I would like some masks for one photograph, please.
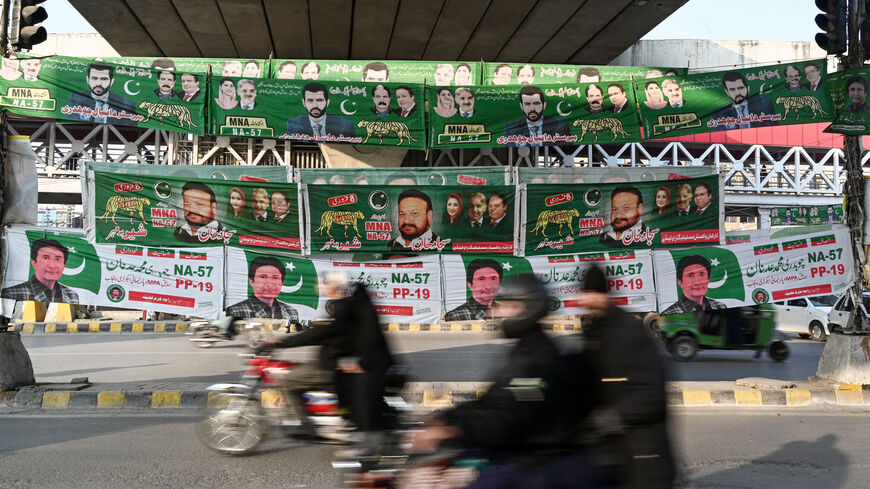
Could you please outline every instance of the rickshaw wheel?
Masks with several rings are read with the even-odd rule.
[[[785,360],[789,357],[789,349],[787,345],[782,341],[777,340],[770,343],[768,347],[768,354],[773,361],[777,362],[781,362]]]
[[[694,357],[698,349],[698,342],[693,336],[685,335],[674,337],[670,342],[669,349],[673,357],[680,361],[689,361]]]

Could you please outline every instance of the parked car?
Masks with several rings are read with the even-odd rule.
[[[815,297],[791,299],[786,301],[778,301],[773,304],[777,312],[777,322],[776,329],[785,332],[794,333],[804,338],[810,337],[815,341],[825,341],[829,333],[828,326],[828,315],[837,299],[833,294]]]
[[[854,306],[852,299],[849,294],[843,294],[836,302],[830,312],[828,318],[828,330],[843,328],[848,325]],[[870,292],[864,292],[862,300],[866,311],[870,312]]]

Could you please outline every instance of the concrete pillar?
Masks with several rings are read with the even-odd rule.
[[[770,213],[771,207],[767,207],[759,206],[758,209],[759,216],[758,229],[770,229],[771,225]]]

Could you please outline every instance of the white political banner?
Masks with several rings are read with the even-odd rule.
[[[310,320],[328,317],[332,309],[332,301],[318,294],[319,278],[329,271],[336,270],[346,273],[351,281],[365,286],[380,317],[381,323],[436,323],[440,321],[441,309],[441,278],[438,255],[388,260],[357,260],[352,257],[328,257],[313,259],[275,253],[266,254],[230,247],[227,253],[227,314],[242,317],[278,317],[289,319],[294,316],[300,320]]]
[[[448,255],[442,257],[442,272],[445,282],[445,321],[464,321],[488,319],[491,313],[492,302],[497,301],[501,283],[511,276],[523,273],[534,273],[544,285],[550,298],[550,313],[554,315],[571,315],[583,313],[578,298],[584,275],[590,266],[597,265],[605,271],[608,288],[616,304],[629,311],[638,312],[654,311],[656,306],[652,262],[652,254],[650,250],[621,251],[526,257],[471,257]]]
[[[127,245],[90,244],[81,233],[24,227],[7,228],[5,244],[7,260],[0,297],[17,300],[30,300],[136,309],[206,318],[218,318],[223,307],[224,252],[222,247],[167,248]]]
[[[659,307],[663,314],[677,313],[695,310],[701,305],[705,309],[725,308],[787,300],[793,298],[842,293],[854,283],[855,276],[852,264],[852,251],[848,230],[840,226],[836,229],[824,228],[815,232],[784,236],[764,242],[752,241],[731,245],[654,251],[655,270]]]

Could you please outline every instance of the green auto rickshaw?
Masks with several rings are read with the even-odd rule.
[[[659,317],[658,323],[668,351],[675,358],[681,361],[687,361],[693,358],[699,349],[740,350],[756,350],[756,358],[760,357],[762,351],[766,349],[771,359],[776,362],[782,362],[789,357],[789,347],[782,341],[777,340],[771,341],[775,327],[775,309],[769,303],[760,305],[674,314]]]

